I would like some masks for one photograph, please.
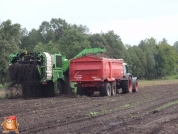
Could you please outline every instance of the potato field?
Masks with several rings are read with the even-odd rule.
[[[22,98],[12,99],[0,99],[0,121],[3,122],[5,117],[7,117],[11,115],[15,115],[19,124],[19,130],[20,134],[178,134],[178,80],[161,80],[163,81],[139,82],[139,91],[135,93],[122,94],[118,94],[113,97],[99,97],[97,93],[90,97],[84,96],[63,96],[47,98],[30,99],[26,100]],[[3,131],[2,125],[0,131]]]

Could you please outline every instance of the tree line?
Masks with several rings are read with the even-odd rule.
[[[44,51],[52,53],[62,53],[60,54],[65,55],[68,59],[72,58],[81,51],[86,48],[97,47],[104,47],[107,51],[107,55],[111,58],[122,58],[128,63],[130,71],[134,76],[141,78],[150,79],[161,78],[167,75],[171,75],[178,74],[178,41],[175,42],[174,45],[170,45],[165,38],[158,42],[153,37],[142,40],[136,45],[124,44],[121,39],[122,38],[112,30],[105,33],[101,33],[91,34],[87,26],[81,25],[71,24],[60,18],[52,18],[51,21],[43,21],[38,29],[33,29],[29,31],[25,28],[22,28],[20,24],[12,24],[11,20],[4,21],[0,25],[0,83],[6,81],[8,72],[7,73],[9,53],[15,53],[20,51],[24,51],[35,52]]]

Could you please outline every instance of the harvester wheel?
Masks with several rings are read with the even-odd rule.
[[[62,89],[64,88],[62,84],[63,84],[62,80],[58,79],[57,82],[57,88],[59,89],[57,89],[59,93],[59,95],[61,95],[65,94],[64,90]]]
[[[43,97],[54,97],[55,96],[54,91],[54,84],[51,80],[50,82],[46,83],[48,84],[42,85],[42,93]]]
[[[83,87],[77,87],[77,95],[81,95],[79,96],[85,95],[85,93],[84,89],[81,88]]]
[[[35,97],[42,97],[42,85],[35,85]]]
[[[113,81],[111,84],[112,91],[111,89],[111,93],[114,97],[116,94],[116,85]]]
[[[128,80],[123,80],[122,83],[122,92],[125,93],[132,92],[132,80],[130,79]]]
[[[46,89],[46,93],[47,97],[54,97],[55,96],[54,93],[54,84],[51,80],[46,86],[47,86]]]

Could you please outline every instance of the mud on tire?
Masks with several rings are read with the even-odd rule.
[[[111,84],[111,95],[115,96],[116,94],[116,85],[113,81]]]
[[[111,87],[110,83],[106,82],[105,82],[103,87],[100,87],[100,96],[111,96]]]
[[[83,87],[77,87],[77,95],[81,95],[79,96],[85,95],[85,91],[81,88]]]
[[[131,79],[127,80],[123,80],[121,83],[122,88],[122,92],[125,93],[132,92],[132,83]]]

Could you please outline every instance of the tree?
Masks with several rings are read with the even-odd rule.
[[[48,43],[51,39],[53,42],[55,38],[55,34],[50,23],[46,21],[43,21],[39,28],[38,32],[41,34],[43,44],[44,43]]]
[[[52,42],[53,41],[49,41],[49,43],[45,44],[44,44],[40,42],[36,45],[33,51],[36,52],[48,52],[52,54],[57,53],[59,53],[59,49],[57,44]]]
[[[105,38],[100,34],[92,34],[94,35],[90,35],[88,39],[90,43],[91,47],[101,47],[102,48],[107,46],[107,43]]]
[[[19,44],[20,49],[22,49],[26,50],[29,44],[29,33],[25,27],[24,29],[23,27],[22,32],[21,44]]]
[[[119,35],[115,34],[114,31],[108,31],[107,33],[103,33],[102,36],[104,37],[106,41],[106,45],[105,47],[107,51],[108,52],[110,57],[113,58],[125,58],[125,52],[126,50],[123,43],[122,42]]]
[[[157,77],[156,72],[157,68],[156,67],[156,62],[155,58],[156,58],[158,52],[156,51],[158,51],[157,48],[156,40],[153,38],[147,38],[149,39],[141,40],[138,46],[141,49],[145,56],[146,61],[145,63],[147,64],[144,64],[145,76],[146,78],[151,79]]]
[[[58,42],[59,46],[58,47],[61,53],[61,54],[66,55],[66,57],[70,59],[71,58],[72,58],[76,55],[81,51],[86,48],[90,48],[91,47],[87,36],[79,32],[75,29],[71,29],[73,30],[68,30],[64,31],[64,35],[63,38],[59,39]]]
[[[161,72],[165,72],[164,73],[166,72],[167,75],[171,75],[175,72],[176,62],[176,53],[172,46],[169,45],[165,39],[164,39],[159,43],[158,48],[158,58],[159,66],[157,66],[161,69],[159,70],[164,70]],[[158,72],[159,74],[161,73],[159,72]]]
[[[177,40],[174,44],[174,48],[177,53],[178,53],[178,42]]]
[[[54,35],[55,39],[55,43],[56,42],[61,38],[64,36],[64,31],[70,29],[70,27],[68,23],[64,20],[60,18],[57,19],[53,18],[50,22],[50,24],[55,36]]]
[[[131,46],[133,47],[129,47],[128,50],[128,51],[130,55],[130,61],[128,63],[132,71],[132,74],[138,77],[142,77],[146,74],[145,73],[146,60],[145,53],[137,46]]]
[[[18,51],[19,49],[19,45],[21,42],[21,36],[22,36],[21,32],[21,28],[20,24],[12,24],[10,20],[8,20],[6,21],[1,23],[0,26],[0,58],[1,56],[0,61],[0,82],[2,83],[5,81],[3,80],[6,76],[8,65],[9,55],[10,53],[14,53]]]

